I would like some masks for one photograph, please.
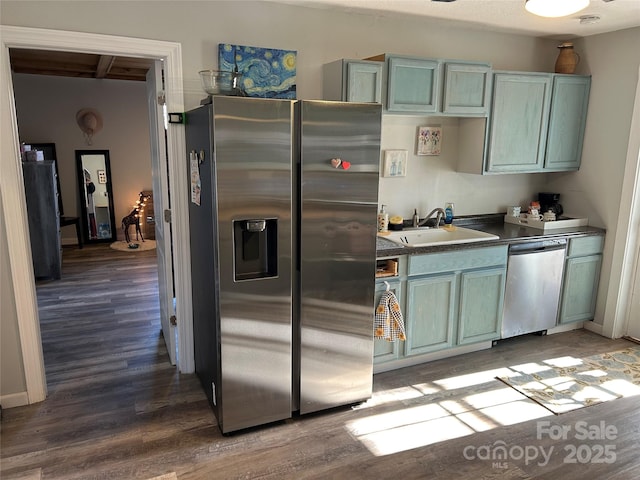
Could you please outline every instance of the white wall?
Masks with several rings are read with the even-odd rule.
[[[81,216],[76,167],[75,150],[109,150],[112,177],[116,230],[120,239],[124,238],[120,224],[121,219],[131,211],[140,190],[152,190],[148,111],[146,101],[146,87],[144,82],[74,78],[20,74],[14,74],[13,79],[20,140],[29,143],[55,143],[64,211],[66,216]],[[82,132],[76,122],[76,112],[83,108],[95,108],[103,117],[103,129],[92,138],[92,145],[87,145]],[[76,243],[74,226],[63,228],[63,243]]]
[[[379,184],[379,203],[384,204],[389,215],[399,215],[409,220],[416,208],[421,219],[434,208],[439,207],[444,208],[446,202],[453,202],[455,206],[455,216],[462,215],[505,212],[508,205],[516,204],[525,205],[536,198],[539,191],[545,191],[549,175],[545,174],[527,175],[494,175],[486,176],[458,173],[456,168],[459,157],[458,143],[460,139],[458,119],[443,117],[422,117],[398,115],[385,115],[382,122],[381,163],[381,172],[384,167],[384,150],[408,150],[407,175],[403,177],[381,178]],[[417,156],[416,151],[417,135],[419,126],[440,126],[442,130],[441,154],[437,156]],[[476,147],[481,151],[482,143]]]

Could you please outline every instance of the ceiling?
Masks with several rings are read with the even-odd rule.
[[[573,15],[563,18],[542,18],[529,13],[524,9],[525,0],[442,0],[438,1],[426,0],[267,0],[277,3],[294,4],[317,8],[372,14],[382,17],[420,17],[429,22],[454,25],[561,40],[587,36],[640,26],[640,0],[592,0],[587,8]],[[595,23],[580,23],[580,16],[597,16],[601,18]]]
[[[272,2],[354,13],[360,13],[385,18],[421,18],[425,24],[460,26],[560,40],[566,40],[640,26],[640,0],[591,0],[590,6],[580,12],[565,18],[542,18],[528,13],[524,8],[524,0],[341,0],[265,0]],[[99,78],[140,81],[145,81],[146,73],[154,60],[78,53],[36,50],[10,49],[11,70],[18,73],[53,75],[83,78]],[[592,23],[580,23],[580,16],[599,16],[599,21]]]
[[[63,76],[81,78],[111,79],[139,81],[145,81],[147,71],[155,61],[148,59],[110,56],[91,54],[38,50],[16,49],[11,48],[9,53],[12,71],[18,73]]]

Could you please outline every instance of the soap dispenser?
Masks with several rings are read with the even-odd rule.
[[[389,218],[388,214],[385,210],[385,205],[382,205],[380,211],[377,216],[377,220],[378,232],[388,232]]]
[[[454,204],[451,202],[447,202],[444,209],[445,213],[444,223],[447,225],[451,225],[453,221],[454,215]]]

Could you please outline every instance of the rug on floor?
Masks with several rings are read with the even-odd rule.
[[[111,244],[110,247],[115,250],[122,251],[135,252],[152,250],[156,248],[156,244],[155,240],[135,241],[128,243],[124,241],[117,241]]]
[[[632,346],[625,349],[582,358],[563,357],[546,360],[542,362],[525,364],[508,367],[513,372],[496,378],[548,409],[555,414],[559,414],[619,398],[640,395],[640,346]]]

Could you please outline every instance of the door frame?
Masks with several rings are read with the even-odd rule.
[[[0,165],[3,173],[0,177],[0,191],[2,208],[6,225],[12,225],[6,231],[12,279],[28,402],[33,403],[46,399],[46,383],[36,294],[26,212],[26,204],[20,165],[19,139],[8,48],[17,48],[115,55],[161,60],[164,64],[166,101],[169,112],[184,112],[181,43],[115,36],[1,25],[0,30],[0,80],[2,84],[0,102]],[[176,303],[179,342],[178,369],[184,373],[192,373],[195,369],[193,346],[190,263],[188,212],[188,182],[184,159],[186,149],[184,125],[172,124],[167,133],[167,149],[169,160],[169,187],[172,194],[172,217],[175,269]]]
[[[640,295],[640,285],[634,283],[638,263],[640,262],[640,68],[639,66],[633,112],[630,126],[623,185],[620,200],[620,209],[615,230],[613,255],[610,278],[605,307],[605,316],[601,328],[597,329],[588,322],[584,325],[589,329],[611,338],[619,338],[627,333],[629,324],[632,320],[632,300]]]

